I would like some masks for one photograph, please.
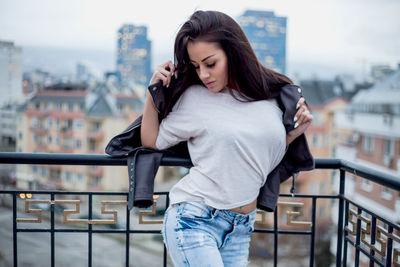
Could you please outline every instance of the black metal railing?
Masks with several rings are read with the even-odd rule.
[[[346,266],[351,261],[356,266],[360,266],[360,252],[369,260],[368,266],[400,266],[400,229],[399,222],[379,215],[374,211],[355,201],[345,194],[346,182],[346,173],[374,182],[395,191],[395,196],[400,190],[400,178],[390,175],[346,161],[338,159],[316,159],[316,169],[325,169],[340,170],[338,193],[324,195],[296,194],[296,198],[311,199],[311,222],[296,221],[296,217],[299,213],[295,211],[287,212],[288,224],[297,225],[304,225],[310,228],[309,230],[300,230],[280,229],[278,222],[279,206],[290,206],[291,203],[279,202],[278,207],[274,213],[272,229],[255,228],[255,233],[273,234],[274,248],[273,258],[274,266],[278,266],[278,235],[304,235],[310,237],[309,250],[309,266],[315,266],[316,208],[318,199],[333,199],[338,201],[336,260],[336,266]],[[18,246],[17,237],[19,233],[33,232],[41,232],[50,233],[50,260],[51,266],[55,266],[55,234],[60,233],[88,233],[88,266],[92,266],[92,237],[93,233],[123,234],[125,238],[125,265],[129,266],[130,237],[134,234],[160,234],[160,230],[148,230],[132,229],[130,219],[131,214],[127,207],[128,192],[81,192],[29,190],[0,190],[0,196],[9,194],[12,198],[13,249],[13,265],[18,266]],[[0,153],[0,164],[74,165],[126,166],[126,158],[114,158],[104,155],[53,154],[21,153]],[[42,220],[42,209],[31,209],[32,204],[48,204],[50,208],[49,228],[25,228],[21,226],[25,222],[38,222]],[[93,196],[119,196],[119,201],[102,201],[102,214],[113,215],[113,219],[97,219],[93,213]],[[69,207],[74,204],[76,209],[66,209],[62,211],[63,223],[87,224],[86,228],[55,228],[55,208],[62,204]],[[117,211],[105,209],[111,205],[125,206],[125,223],[119,229],[94,229],[92,225],[115,225],[117,221]],[[85,196],[88,200],[88,211],[87,218],[76,218],[72,216],[79,214],[80,200],[64,200],[66,195]],[[180,158],[164,157],[161,166],[191,166],[190,161]],[[26,218],[19,218],[17,200],[25,200],[25,213],[32,213],[33,217]],[[155,204],[152,210],[138,213],[139,220],[145,223],[144,216],[157,213]],[[169,203],[168,192],[154,192],[158,196],[165,196],[165,203],[163,207],[164,211]],[[163,251],[163,266],[167,266],[167,254],[164,246]],[[37,196],[47,196],[46,198],[34,199],[28,199],[33,192]],[[293,196],[290,194],[280,194],[284,198]],[[348,255],[351,248],[354,252],[350,259]]]

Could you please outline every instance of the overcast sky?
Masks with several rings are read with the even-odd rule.
[[[400,60],[400,0],[392,0],[248,0],[244,1],[226,0],[205,0],[135,1],[115,0],[111,1],[89,0],[71,0],[67,1],[53,0],[0,0],[0,39],[13,41],[20,46],[38,46],[93,49],[112,52],[116,51],[116,31],[124,22],[148,26],[150,39],[153,45],[153,66],[172,57],[173,40],[180,25],[197,9],[222,11],[236,18],[247,9],[272,10],[276,15],[288,17],[287,32],[287,61],[289,74],[298,73],[303,74],[303,70],[317,74],[332,71],[339,73],[352,73],[359,75],[367,70],[371,64],[387,63],[395,67]]]

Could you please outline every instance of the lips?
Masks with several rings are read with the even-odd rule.
[[[211,86],[216,82],[214,81],[210,82],[204,84],[208,87]]]

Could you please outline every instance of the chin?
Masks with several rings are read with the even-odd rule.
[[[208,90],[214,93],[218,93],[224,89],[223,87],[215,87],[215,86],[211,88],[208,88]]]

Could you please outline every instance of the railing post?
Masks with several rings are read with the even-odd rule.
[[[12,266],[16,267],[18,266],[17,251],[17,221],[16,223],[17,217],[17,197],[16,199],[17,193],[15,192],[12,194],[13,198],[13,261],[14,265]]]
[[[126,207],[126,264],[125,262],[126,267],[129,267],[129,259],[130,241],[130,211],[127,205]],[[128,195],[126,201],[128,202]]]
[[[356,231],[356,235],[355,250],[355,255],[354,259],[355,263],[354,267],[358,267],[359,265],[360,259],[359,261],[360,256],[361,238],[361,222],[360,215],[362,214],[362,210],[359,206],[357,209],[357,218]]]
[[[167,250],[165,245],[163,241],[163,254],[164,252],[163,257],[163,267],[167,267]],[[170,201],[169,196],[169,194],[167,194],[166,197],[166,203],[165,214],[169,206]]]
[[[376,230],[376,217],[372,217],[371,228],[371,238],[370,243],[372,246],[375,245],[376,240],[376,234],[375,236]],[[370,248],[370,255],[373,256],[375,255],[375,253],[374,249]],[[374,261],[370,259],[370,267],[374,267]]]
[[[343,240],[344,240],[343,247],[343,258],[342,265],[346,267],[347,265],[347,244],[348,244],[347,240],[348,232],[346,231],[344,231]],[[345,211],[344,220],[344,225],[347,226],[349,214],[349,202],[346,201],[345,204],[345,208],[344,213]]]
[[[311,232],[310,257],[310,262],[309,266],[312,267],[314,266],[315,242],[315,230],[316,212],[316,199],[314,196],[312,199],[312,219]]]
[[[387,241],[387,248],[386,265],[388,267],[390,267],[392,262],[392,256],[393,242],[392,238],[388,238]],[[391,235],[393,232],[393,226],[389,225],[388,228],[388,233]]]
[[[336,266],[339,267],[341,266],[342,254],[343,233],[343,215],[344,203],[345,183],[345,172],[344,170],[340,170],[340,177],[339,198],[339,211],[338,221],[337,240],[337,244],[336,255],[337,253],[336,260]]]
[[[51,230],[50,239],[51,237],[51,266],[54,267],[55,265],[55,241],[54,224],[54,205],[51,204],[50,206]],[[54,193],[52,193],[51,196],[51,202],[53,203],[55,199],[54,197]]]
[[[278,208],[277,206],[274,212],[274,267],[277,267],[278,257]]]
[[[92,265],[92,224],[89,223],[88,226],[88,267],[91,267]],[[89,193],[89,201],[88,206],[89,204],[88,211],[88,219],[91,220],[92,220],[92,193]]]

